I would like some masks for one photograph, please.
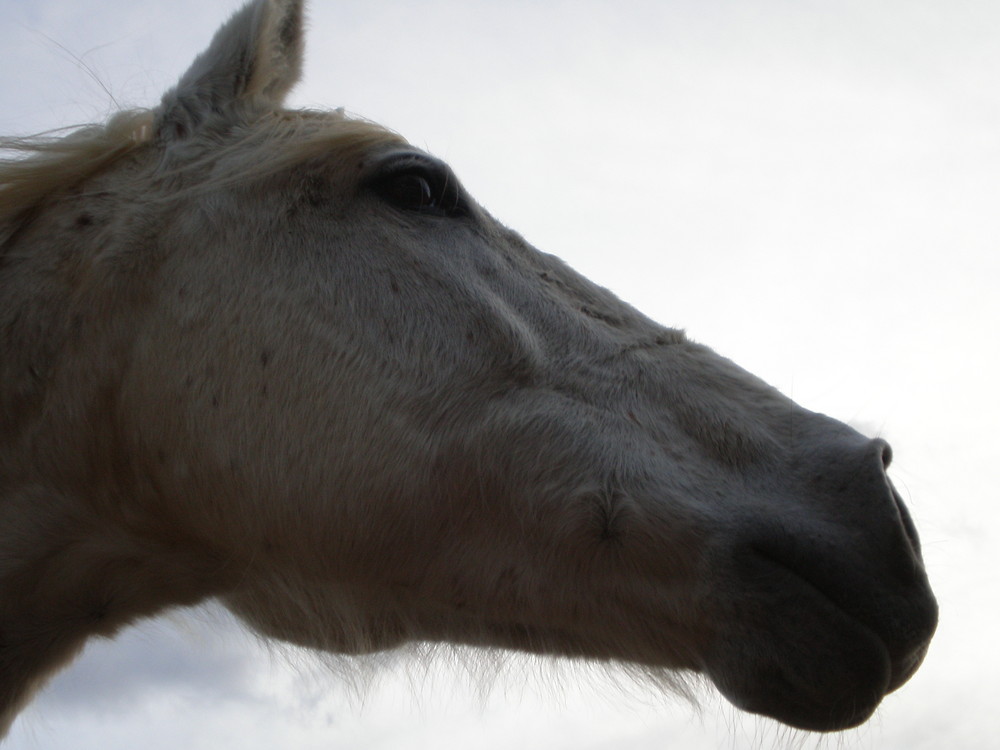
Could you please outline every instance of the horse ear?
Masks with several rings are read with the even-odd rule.
[[[156,118],[156,133],[161,142],[181,141],[196,133],[210,121],[220,117],[229,122],[280,108],[288,92],[301,76],[303,49],[303,0],[252,0],[219,29],[207,50],[198,57],[176,86],[165,95]]]

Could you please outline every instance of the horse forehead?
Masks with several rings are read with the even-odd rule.
[[[216,190],[236,189],[244,201],[252,197],[271,202],[284,197],[292,198],[298,190],[290,190],[291,185],[301,183],[303,177],[320,175],[329,182],[353,181],[363,174],[362,166],[388,150],[404,148],[414,150],[402,136],[374,122],[349,116],[341,110],[322,112],[306,110],[282,110],[264,116],[225,135],[212,132],[202,134],[159,155],[149,175],[152,187],[167,199]]]

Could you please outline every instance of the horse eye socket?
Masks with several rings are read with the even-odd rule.
[[[369,185],[381,199],[398,209],[452,218],[466,215],[467,208],[457,181],[447,168],[433,163],[403,157],[391,162],[375,175]]]

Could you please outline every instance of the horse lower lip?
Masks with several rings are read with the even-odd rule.
[[[743,585],[757,614],[755,628],[740,632],[740,640],[724,644],[706,670],[718,687],[737,707],[774,718],[793,727],[813,731],[837,731],[854,727],[868,719],[895,682],[902,684],[904,672],[913,672],[895,663],[887,643],[871,626],[839,604],[820,587],[775,557],[754,550],[753,558],[744,560]]]
[[[811,670],[812,664],[788,662],[759,666],[740,692],[715,679],[718,687],[734,704],[745,710],[771,717],[797,729],[819,732],[841,731],[860,725],[872,715],[887,692],[890,671],[889,657],[884,645],[869,630],[858,625],[855,640],[847,641],[848,646],[833,658],[827,659],[828,667],[820,679]]]

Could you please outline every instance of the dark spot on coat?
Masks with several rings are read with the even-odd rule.
[[[331,199],[331,191],[329,182],[323,177],[319,175],[312,175],[305,180],[303,187],[303,198],[310,207],[317,208],[325,206]]]
[[[622,321],[618,317],[587,306],[582,306],[579,308],[581,313],[591,318],[612,326],[616,326],[621,325]]]

